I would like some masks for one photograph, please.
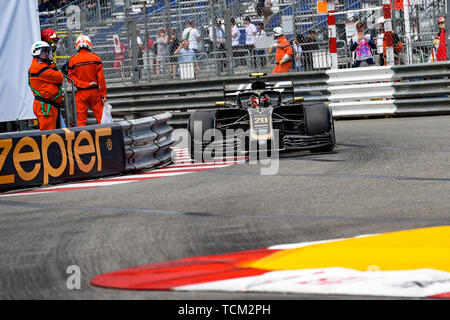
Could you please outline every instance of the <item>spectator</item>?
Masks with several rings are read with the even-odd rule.
[[[55,9],[53,5],[53,3],[48,0],[43,0],[39,6],[38,7],[38,11],[40,12],[44,12],[53,11]]]
[[[271,0],[258,0],[258,2],[256,6],[256,10],[258,15],[264,17],[264,24],[267,26],[271,19],[271,17],[273,13],[272,9],[272,5]]]
[[[118,43],[117,44],[117,49],[114,50],[115,61],[114,62],[113,66],[117,73],[118,71],[122,76],[123,78],[123,70],[125,55],[126,51],[126,47],[123,42],[119,42],[121,41],[117,39]]]
[[[222,23],[220,19],[218,19],[213,29],[212,25],[209,30],[209,37],[212,42],[214,41],[214,34],[216,38],[216,48],[219,53],[214,57],[219,60],[219,64],[220,70],[222,73],[225,69],[226,65],[225,40],[225,32],[223,28]]]
[[[294,40],[293,50],[294,52],[294,57],[293,70],[294,72],[298,72],[303,71],[302,56],[302,45],[300,44],[304,43],[304,39],[303,35],[299,34],[297,34]]]
[[[136,29],[136,34],[137,48],[138,56],[137,54],[138,62],[138,69],[139,79],[141,76],[141,74],[143,66],[143,58],[144,48],[144,44],[140,35],[140,29],[135,25],[136,26],[135,31]],[[130,48],[132,48],[131,45]],[[133,51],[131,50],[130,50],[131,52]]]
[[[63,8],[69,5],[69,0],[60,0],[59,3],[59,7],[57,8]]]
[[[371,49],[376,49],[377,47],[371,36],[368,34],[364,34],[365,25],[360,20],[356,25],[356,29],[358,34],[351,39],[350,44],[350,51],[355,53],[355,62],[353,67],[359,67],[363,61],[369,65],[373,65],[375,64]]]
[[[52,3],[54,10],[59,10],[57,9],[61,8],[61,1],[59,0],[50,0],[51,4]]]
[[[445,28],[445,18],[441,16],[438,20],[438,26],[439,30],[435,37],[434,43],[437,45],[436,61],[446,61],[447,59],[446,36],[445,38],[446,31]]]
[[[163,66],[164,70],[169,73],[168,65],[169,47],[169,38],[165,31],[163,27],[160,27],[158,30],[156,40],[157,49],[156,50],[156,58],[157,62],[156,73],[158,76],[161,75],[161,66]]]
[[[244,17],[244,23],[246,26],[245,33],[246,37],[245,44],[246,49],[250,51],[249,52],[251,58],[252,68],[256,68],[256,59],[253,57],[255,48],[257,30],[256,26],[252,23],[251,24],[251,20],[249,16]]]
[[[195,77],[190,67],[193,65],[197,73],[202,73],[198,64],[195,51],[189,47],[190,42],[187,40],[183,40],[182,42],[174,52],[174,55],[178,55],[178,62],[180,66],[180,74],[181,78],[187,78],[191,79]]]
[[[311,71],[314,69],[313,58],[313,51],[319,50],[319,46],[316,40],[316,31],[314,30],[309,30],[307,37],[306,42],[307,43],[302,46],[302,53],[304,57],[303,62],[303,66],[306,72],[307,71]]]
[[[235,18],[231,18],[231,33],[232,41],[233,57],[235,58],[235,62],[236,66],[244,65],[245,63],[238,58],[241,56],[241,52],[236,52],[241,49],[239,40],[240,38],[240,31],[236,24]]]
[[[172,29],[170,34],[169,43],[169,53],[170,55],[169,60],[171,67],[171,77],[175,78],[177,74],[177,58],[175,52],[180,45],[180,41],[178,39],[177,35],[177,31],[176,29]]]
[[[84,35],[80,35],[76,40],[75,48],[79,52],[68,61],[68,75],[73,81],[77,89],[75,97],[77,113],[77,126],[85,126],[87,121],[88,108],[91,108],[97,121],[97,125],[101,123],[103,110],[103,105],[106,100],[107,90],[102,61],[99,56],[91,52],[93,47],[90,38]]]
[[[97,14],[96,9],[96,0],[85,0],[79,3],[79,7],[83,10],[85,10],[87,19],[89,20],[93,20],[95,19]]]
[[[232,46],[235,47],[239,46],[240,31],[236,24],[235,18],[231,18],[231,30],[232,42]]]
[[[382,66],[387,65],[386,52],[386,44],[384,30],[384,24],[385,20],[383,16],[377,19],[377,33],[378,33],[376,42],[377,52],[379,59],[379,65]],[[402,49],[402,44],[398,35],[394,32],[392,32],[394,53],[394,62],[396,65],[400,63],[400,59],[399,55]]]
[[[214,29],[215,29],[216,42],[216,46],[219,51],[221,50],[225,50],[225,32],[223,28],[222,23],[220,19],[217,19]],[[214,41],[214,32],[213,27],[210,27],[209,32],[209,37],[211,41]]]
[[[156,61],[157,49],[157,44],[149,35],[147,42],[147,43],[149,58],[153,66],[153,73],[156,74],[157,60]]]
[[[443,16],[438,19],[438,31],[435,37],[435,39],[439,40],[440,39],[442,30],[444,30],[445,33],[445,17]]]
[[[257,24],[256,43],[257,43],[263,38],[265,37],[266,33],[264,29],[264,23],[260,22]],[[255,55],[259,56],[259,63],[261,67],[265,67],[266,65],[266,59],[265,54],[266,56],[266,51],[263,49],[259,49],[255,50]]]
[[[201,40],[199,31],[195,28],[194,23],[195,22],[191,20],[187,22],[187,27],[183,30],[182,37],[183,40],[188,40],[190,49],[194,50],[197,54],[199,48],[200,38]]]

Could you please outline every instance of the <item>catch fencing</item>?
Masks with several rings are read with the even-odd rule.
[[[89,35],[94,43],[94,51],[102,57],[108,86],[121,86],[125,84],[152,83],[174,79],[188,80],[227,77],[254,72],[272,72],[275,65],[274,52],[270,53],[268,49],[274,42],[272,31],[274,27],[281,26],[291,42],[298,34],[303,52],[291,72],[322,70],[330,69],[330,63],[327,14],[317,13],[317,0],[274,0],[270,15],[264,15],[254,0],[170,0],[161,1],[109,0],[75,0],[68,6],[53,14],[41,14],[41,28],[52,27],[61,35],[61,41],[57,53],[59,65],[63,65],[74,52],[73,44],[77,35],[83,33]],[[392,7],[393,30],[399,35],[404,46],[401,55],[400,64],[427,63],[432,56],[434,39],[438,30],[436,22],[446,9],[445,0],[409,0],[409,6],[399,7],[396,1]],[[353,56],[349,50],[348,39],[356,21],[365,21],[368,33],[376,37],[376,19],[381,16],[381,0],[341,0],[336,7],[336,24],[338,44],[338,69],[352,68]],[[173,53],[183,40],[182,36],[188,21],[192,21],[200,36],[195,63],[179,63],[180,56]],[[258,31],[254,45],[248,45],[244,18],[248,16],[253,24],[261,23],[263,31]],[[231,21],[233,17],[239,30],[239,44],[232,43]],[[158,31],[161,27],[164,33],[160,38],[167,37],[168,43],[160,46],[166,49],[165,53],[158,52]],[[315,31],[315,37],[309,35],[309,31]],[[220,28],[212,28],[218,23],[222,24]],[[345,15],[338,12],[350,12]]]

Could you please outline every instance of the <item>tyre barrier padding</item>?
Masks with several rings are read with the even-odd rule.
[[[121,124],[108,124],[83,127],[42,131],[28,131],[13,133],[6,133],[0,134],[0,191],[2,192],[14,189],[37,187],[52,184],[56,184],[70,181],[103,177],[122,173],[125,169],[125,160],[123,130]]]
[[[123,132],[125,151],[125,172],[130,172],[153,168],[153,167],[166,165],[172,162],[176,153],[172,151],[171,147],[174,142],[171,136],[173,129],[167,122],[171,119],[172,115],[169,113],[162,114],[135,120],[125,121],[120,122]]]
[[[155,153],[155,157],[160,161],[160,165],[164,165],[168,164],[172,162],[176,155],[175,151],[171,149],[171,145],[172,146],[174,142],[172,140],[168,139],[166,140],[157,144],[159,148],[157,152]]]
[[[120,122],[123,127],[124,137],[124,143],[126,147],[133,145],[137,146],[140,145],[144,145],[152,142],[158,138],[158,134],[152,131],[152,126],[156,123],[156,119],[152,117],[143,118],[134,120]]]
[[[148,144],[141,146],[134,146],[131,148],[126,150],[126,156],[127,160],[125,170],[127,172],[136,171],[144,169],[148,169],[156,166],[160,164],[160,160],[155,157],[155,156],[159,149],[159,146],[155,144]]]

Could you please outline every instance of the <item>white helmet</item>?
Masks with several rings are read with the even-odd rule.
[[[85,35],[80,35],[76,40],[76,42],[75,47],[78,52],[81,48],[86,48],[89,50],[91,50],[93,46],[92,47],[92,43],[89,37]]]
[[[377,24],[384,24],[385,22],[385,18],[382,16],[380,16],[377,20]]]
[[[283,29],[280,27],[275,27],[273,30],[273,34],[276,38],[276,36],[280,36],[284,34]]]
[[[45,59],[52,60],[52,51],[50,45],[46,42],[42,41],[38,41],[32,44],[31,53],[33,57],[38,57],[42,59]],[[42,55],[45,53],[49,53],[48,54],[47,56]]]

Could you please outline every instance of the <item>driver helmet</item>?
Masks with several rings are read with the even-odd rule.
[[[443,16],[439,18],[438,21],[438,25],[445,23],[445,19]]]
[[[254,108],[257,108],[259,105],[259,98],[257,96],[253,95],[252,95],[249,100],[249,105]]]
[[[52,51],[50,45],[46,42],[42,41],[38,41],[32,44],[31,53],[33,57],[36,57],[43,60],[47,60],[51,61],[53,57],[52,56]]]
[[[268,95],[266,94],[265,94],[261,96],[260,99],[261,106],[266,107],[270,107],[271,101]]]

